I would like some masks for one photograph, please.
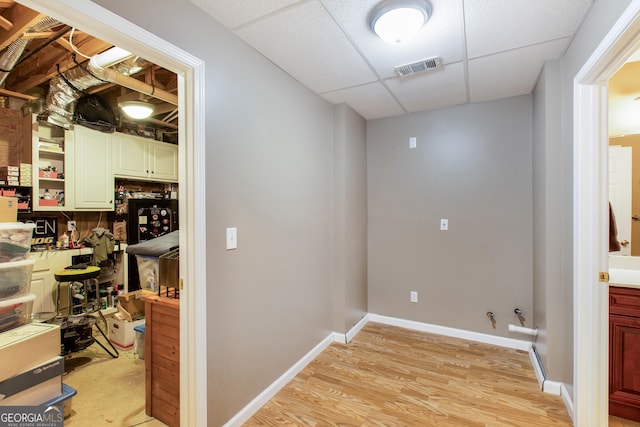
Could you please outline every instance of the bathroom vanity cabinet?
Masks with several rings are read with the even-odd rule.
[[[609,340],[610,344],[609,353],[609,411],[612,415],[640,422],[640,289],[611,286],[609,292]]]

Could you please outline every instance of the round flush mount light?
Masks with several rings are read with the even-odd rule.
[[[372,11],[370,15],[370,26],[373,32],[378,35],[381,39],[390,43],[400,43],[410,39],[417,34],[428,20],[431,14],[432,10],[430,3],[425,0],[385,0],[378,4]]]
[[[148,118],[152,114],[154,110],[154,106],[148,102],[132,100],[119,103],[118,106],[123,110],[125,114],[131,118],[136,119],[143,119]]]

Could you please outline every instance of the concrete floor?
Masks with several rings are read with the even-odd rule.
[[[165,424],[145,414],[145,367],[144,360],[138,359],[133,351],[120,351],[120,356],[115,359],[108,355],[99,345],[95,343],[83,351],[69,355],[65,360],[65,374],[62,381],[77,391],[71,402],[71,414],[64,420],[65,427],[107,426],[116,427],[131,427],[135,426],[150,427],[166,427]]]

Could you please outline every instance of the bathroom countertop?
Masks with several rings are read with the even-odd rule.
[[[609,268],[609,285],[614,286],[640,288],[640,270],[625,269],[613,268]]]

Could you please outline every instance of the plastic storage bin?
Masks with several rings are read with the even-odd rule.
[[[72,399],[77,393],[77,391],[71,387],[63,383],[62,386],[62,394],[58,397],[50,400],[42,404],[41,406],[47,406],[45,407],[53,406],[57,406],[62,405],[64,413],[64,418],[66,418],[71,414],[72,404]]]
[[[0,333],[27,324],[31,322],[31,314],[34,301],[37,295],[33,294],[28,294],[28,295],[16,298],[0,301]]]
[[[7,299],[20,297],[28,294],[30,290],[32,270],[36,260],[29,259],[25,260],[12,262],[0,263],[0,301]]]
[[[36,225],[32,223],[9,222],[7,223],[0,223],[0,262],[6,262],[17,261],[27,259],[31,246],[33,231]]]
[[[145,323],[137,325],[133,328],[136,334],[135,342],[134,347],[134,352],[138,357],[140,359],[144,359],[145,351]]]
[[[158,291],[159,263],[159,257],[136,255],[136,259],[139,273],[139,281],[141,289],[147,289],[153,291]]]

